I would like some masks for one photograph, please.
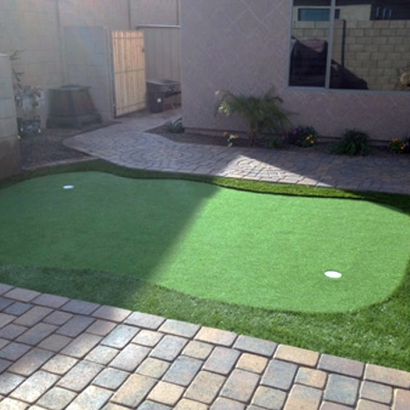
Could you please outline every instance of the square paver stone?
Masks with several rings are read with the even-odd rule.
[[[192,381],[201,368],[204,363],[200,360],[188,357],[180,356],[174,361],[169,369],[165,375],[163,379],[165,381],[187,387]]]
[[[221,397],[219,397],[210,408],[210,410],[245,410],[245,406],[244,404],[237,401]]]
[[[306,386],[299,385],[295,384],[291,390],[286,403],[285,410],[292,409],[299,409],[303,408],[310,409],[318,409],[321,401],[322,395],[322,391],[318,389]]]
[[[101,343],[111,347],[120,349],[126,346],[140,330],[139,328],[133,326],[125,325],[118,325],[103,339]]]
[[[148,397],[148,399],[170,406],[175,406],[178,401],[181,397],[185,389],[182,387],[174,384],[161,381],[153,388]]]
[[[261,384],[271,387],[276,388],[283,390],[289,390],[291,387],[297,370],[297,366],[292,363],[284,362],[277,360],[271,360],[263,376]]]
[[[234,343],[238,335],[235,333],[223,330],[206,327],[202,327],[196,335],[195,340],[211,343],[224,346],[231,347]]]
[[[275,351],[274,358],[277,359],[294,363],[301,365],[310,367],[314,367],[317,365],[319,358],[319,353],[308,350],[290,346],[286,345],[279,345]]]
[[[115,322],[123,322],[132,312],[129,310],[116,307],[106,306],[102,306],[96,310],[92,315],[92,316],[97,318]]]
[[[151,390],[156,383],[156,380],[149,377],[138,374],[132,374],[123,384],[117,391],[111,399],[112,402],[125,406],[134,408],[141,404],[142,402]]]
[[[258,384],[260,378],[257,374],[249,372],[243,370],[235,369],[230,375],[223,388],[221,394],[224,397],[241,402],[246,403],[250,400]]]
[[[38,406],[39,405],[48,409],[53,410],[59,410],[64,408],[77,396],[74,392],[58,387],[54,387],[43,395],[38,402]]]
[[[177,336],[165,335],[158,344],[152,351],[150,355],[152,357],[164,360],[171,361],[175,359],[180,353],[188,342],[188,340],[184,338]]]
[[[144,329],[143,329],[136,335],[132,341],[132,343],[133,343],[149,347],[153,347],[157,345],[164,335],[164,334],[155,331]]]
[[[131,325],[136,326],[143,328],[147,328],[153,330],[157,330],[165,320],[165,318],[151,314],[138,312],[135,312],[128,316],[124,323]]]
[[[39,305],[57,309],[59,308],[69,301],[69,299],[68,298],[56,295],[45,294],[41,294],[31,302],[38,305]]]
[[[363,363],[354,360],[323,354],[320,359],[318,367],[319,369],[334,373],[340,374],[353,377],[360,378],[362,377],[365,367]]]
[[[252,400],[252,404],[258,406],[265,408],[268,408],[272,410],[281,410],[286,399],[287,395],[286,393],[280,390],[264,386],[259,386],[254,394]]]
[[[12,289],[8,292],[4,294],[5,297],[19,301],[24,302],[29,302],[39,296],[40,294],[39,292],[21,288],[16,288]]]
[[[195,341],[190,341],[184,349],[183,352],[184,355],[188,356],[202,360],[204,360],[208,358],[214,348],[214,346],[210,344],[202,342],[197,341],[193,340]]]
[[[9,368],[9,371],[19,374],[23,376],[29,376],[35,372],[53,356],[52,352],[38,348],[34,348],[29,351],[17,361]]]
[[[25,402],[33,404],[37,400],[58,380],[57,376],[47,372],[42,371],[38,371],[25,381],[10,394],[12,398],[25,401]]]
[[[207,404],[211,404],[216,397],[219,391],[225,382],[227,377],[213,373],[205,371],[201,371],[196,377],[187,390],[185,394],[185,398]]]
[[[75,314],[85,315],[89,315],[95,311],[101,306],[97,304],[90,302],[78,300],[70,300],[60,308],[61,310]]]
[[[102,388],[97,386],[88,386],[85,390],[81,392],[67,408],[67,410],[91,410],[100,409],[107,403],[111,396],[112,396],[113,392]]]
[[[169,362],[149,357],[137,368],[136,372],[141,374],[152,378],[159,379],[164,375],[170,366]]]
[[[23,377],[12,373],[4,372],[6,373],[0,374],[0,394],[3,395],[7,395],[13,391],[16,388],[24,381],[27,380]]]
[[[325,400],[331,401],[345,405],[352,406],[356,404],[358,396],[359,382],[358,380],[350,377],[335,374],[331,374],[329,377],[324,396]]]
[[[371,400],[382,403],[389,404],[392,402],[393,392],[393,387],[389,386],[378,383],[368,381],[364,381],[361,388],[360,393],[360,398]]]
[[[312,387],[323,389],[326,383],[327,379],[327,373],[319,370],[301,367],[298,371],[296,378],[296,383]]]
[[[401,370],[394,369],[376,365],[367,365],[365,373],[365,379],[371,381],[378,382],[396,387],[407,389],[410,389],[410,372],[406,372]]]
[[[193,338],[200,328],[200,326],[184,322],[169,319],[164,322],[159,329],[160,332],[171,334],[188,338]]]
[[[123,371],[116,369],[110,368],[106,368],[94,379],[93,384],[104,388],[114,390],[120,387],[123,383],[130,375],[128,372]]]
[[[268,362],[268,359],[265,357],[248,353],[243,353],[239,359],[236,365],[237,368],[240,369],[260,374],[264,372]]]
[[[273,342],[259,339],[252,337],[248,336],[240,335],[236,341],[234,347],[235,349],[242,350],[247,352],[264,356],[268,357],[272,357],[277,347],[277,344]]]

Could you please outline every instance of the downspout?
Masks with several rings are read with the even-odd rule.
[[[328,90],[330,87],[331,73],[331,66],[333,54],[334,31],[334,19],[336,7],[336,0],[332,0],[331,2],[329,28],[329,34],[328,38],[329,40],[326,67],[325,88]]]
[[[176,16],[177,18],[176,25],[180,25],[180,21],[181,9],[181,0],[177,0],[177,16]]]
[[[132,27],[132,19],[131,4],[131,0],[128,0],[127,7],[128,5],[128,30],[133,30]]]
[[[66,74],[64,62],[63,40],[62,30],[61,23],[61,17],[59,0],[55,0],[56,12],[57,35],[58,35],[59,50],[60,70],[62,77],[61,76],[62,83],[65,83],[66,78]]]

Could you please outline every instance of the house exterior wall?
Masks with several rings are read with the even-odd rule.
[[[134,28],[140,24],[165,25],[179,25],[179,0],[132,0],[130,4],[132,27]]]
[[[251,0],[239,2],[235,0],[181,0],[181,26],[183,117],[184,126],[189,130],[220,133],[227,130],[244,131],[245,126],[238,117],[226,118],[214,115],[216,100],[215,93],[219,90],[224,89],[236,93],[262,95],[274,86],[275,92],[283,98],[285,108],[294,113],[290,118],[295,125],[301,124],[314,126],[321,135],[329,137],[338,137],[348,128],[357,128],[367,131],[374,140],[386,141],[396,137],[402,137],[410,131],[408,122],[410,101],[410,92],[405,92],[346,90],[331,90],[294,87],[288,87],[288,75],[290,46],[291,8],[293,3],[288,0]]]
[[[16,119],[16,110],[14,102],[14,96],[12,86],[12,72],[10,62],[8,55],[0,54],[0,179],[14,175],[20,172],[20,146],[17,132]]]

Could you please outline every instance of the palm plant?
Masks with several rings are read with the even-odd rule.
[[[220,98],[216,108],[216,113],[221,113],[227,116],[237,113],[247,122],[249,127],[248,134],[250,145],[254,145],[259,134],[264,133],[282,134],[291,124],[288,117],[288,113],[281,107],[283,100],[279,97],[274,95],[270,89],[263,97],[248,96],[241,93],[236,95],[231,92],[222,90],[217,93]]]

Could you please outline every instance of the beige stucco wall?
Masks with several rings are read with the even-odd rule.
[[[127,30],[129,21],[128,16],[128,0],[66,0],[62,1],[58,1],[62,27],[79,26],[103,27],[114,30]]]
[[[132,27],[134,28],[140,24],[169,25],[175,25],[179,24],[179,0],[131,0],[130,4]]]
[[[12,86],[12,74],[9,56],[0,53],[0,179],[14,175],[20,172],[20,149],[16,123],[16,111],[14,102],[14,98]]]
[[[56,16],[56,0],[2,0],[0,4],[0,52],[9,53],[18,50],[22,52],[19,61],[13,62],[13,66],[19,71],[24,72],[23,79],[24,84],[35,86],[55,85],[60,83],[62,79],[58,28]]]
[[[73,41],[72,35],[67,41],[66,34],[71,33],[70,28],[86,26],[95,27],[97,31],[103,28],[125,30],[129,28],[128,0],[11,0],[1,0],[0,5],[0,51],[11,54],[15,50],[21,51],[20,58],[12,63],[15,70],[23,72],[22,81],[23,85],[40,86],[45,90],[70,83],[90,85],[92,97],[105,120],[111,118],[111,107],[107,108],[110,103],[109,90],[102,90],[102,86],[107,87],[106,72],[110,63],[108,57],[101,55],[101,41],[105,41],[105,37],[95,41],[95,33],[88,38],[85,36],[77,41],[83,40],[83,47],[78,48],[79,53],[74,60],[72,47]],[[40,110],[44,127],[46,118],[47,101]],[[104,81],[100,81],[103,74],[105,76]]]
[[[409,131],[410,92],[335,90],[293,88],[287,87],[289,62],[291,11],[292,2],[288,0],[250,0],[246,1],[228,0],[181,0],[181,26],[183,118],[184,124],[188,129],[223,132],[225,130],[244,130],[244,125],[238,117],[228,119],[214,116],[215,92],[221,89],[248,94],[261,95],[274,86],[276,91],[284,100],[286,109],[296,113],[290,117],[295,125],[300,124],[313,125],[322,136],[337,137],[347,128],[359,128],[368,132],[373,139],[382,141],[406,135]]]

